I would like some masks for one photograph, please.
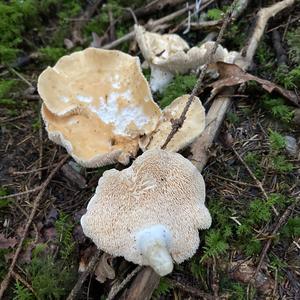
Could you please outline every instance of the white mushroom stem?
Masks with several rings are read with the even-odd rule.
[[[160,91],[158,92],[163,92],[164,90],[167,86],[172,80],[174,76],[173,74],[164,69],[157,66],[150,64],[151,69],[150,86],[152,91],[155,92]]]
[[[137,243],[143,256],[148,262],[148,263],[154,270],[157,273],[161,276],[164,276],[172,272],[173,268],[173,260],[168,250],[169,245],[171,237],[169,232],[164,226],[160,225],[156,225],[145,229],[141,231],[137,234]]]

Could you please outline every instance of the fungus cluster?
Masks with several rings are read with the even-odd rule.
[[[38,91],[43,101],[42,115],[50,139],[66,148],[69,154],[83,167],[97,167],[119,162],[125,165],[136,156],[139,148],[144,152],[126,169],[119,171],[112,169],[105,172],[99,180],[95,195],[91,199],[86,213],[81,220],[83,231],[101,249],[115,256],[123,256],[128,260],[138,264],[151,266],[157,273],[163,276],[171,272],[173,268],[173,262],[180,263],[194,254],[199,244],[198,229],[208,229],[212,221],[205,204],[205,185],[201,175],[193,164],[176,152],[188,146],[205,129],[205,112],[199,98],[194,98],[183,125],[168,144],[166,150],[160,149],[171,130],[171,122],[180,116],[189,96],[184,95],[176,99],[162,111],[153,100],[148,83],[142,73],[139,58],[117,51],[89,48],[61,58],[54,67],[48,67],[38,78]],[[177,72],[187,72],[193,66],[184,55],[191,56],[193,52],[185,41],[176,35],[161,35],[147,32],[141,27],[136,27],[136,37],[143,54],[152,70],[151,86],[153,90],[160,89]],[[156,74],[171,73],[164,78],[154,78]],[[200,51],[207,54],[209,43]],[[221,55],[225,50],[220,48],[216,55]]]

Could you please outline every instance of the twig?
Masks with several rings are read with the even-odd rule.
[[[39,131],[39,154],[38,163],[38,167],[40,170],[38,173],[38,177],[40,181],[42,178],[42,172],[41,167],[42,169],[43,159],[43,126],[41,126],[42,122],[41,112],[40,114],[39,112],[39,122],[40,126]]]
[[[130,281],[142,268],[142,266],[138,266],[129,274],[128,274],[126,278],[118,285],[113,287],[110,291],[108,295],[107,300],[111,300],[115,298],[115,297]]]
[[[9,70],[17,76],[23,81],[31,88],[34,86],[23,76],[13,68],[9,66],[9,68],[8,66]]]
[[[15,175],[21,175],[33,173],[48,169],[49,169],[50,166],[45,166],[45,167],[34,169],[26,171],[16,171],[11,174]],[[57,165],[58,164],[53,164],[52,167]]]
[[[100,5],[103,3],[103,0],[97,0],[89,6],[83,14],[79,17],[77,22],[76,22],[72,31],[72,41],[74,44],[79,43],[81,44],[83,40],[81,34],[81,30],[83,27],[90,19],[95,13]]]
[[[22,192],[17,193],[8,195],[0,196],[0,199],[14,198],[15,197],[22,196],[27,194],[36,192],[42,189],[42,185],[41,185],[37,187],[30,190],[29,190]]]
[[[37,294],[35,292],[29,283],[19,275],[16,271],[12,271],[12,275],[15,279],[19,281],[29,290],[30,290],[35,297],[38,298]]]
[[[86,279],[89,275],[94,269],[97,263],[102,252],[101,250],[97,249],[96,253],[93,255],[85,271],[79,277],[77,282],[69,294],[67,298],[67,300],[72,300],[76,299],[76,297]]]
[[[249,167],[248,165],[239,154],[235,149],[233,146],[232,148],[231,148],[234,153],[239,160],[244,166],[248,172],[249,174],[255,182],[257,186],[261,191],[266,200],[269,198],[263,187],[262,183],[260,182],[252,171]],[[275,207],[272,204],[272,208],[277,217],[279,214]]]
[[[245,57],[247,62],[246,67],[248,67],[248,64],[252,61],[257,48],[259,42],[265,30],[268,20],[284,9],[292,5],[295,1],[296,0],[284,0],[279,2],[278,2],[273,5],[269,7],[263,8],[258,12],[257,16],[257,20],[255,29],[252,35],[248,44]]]
[[[227,11],[224,17],[223,23],[218,35],[217,39],[210,53],[208,58],[208,62],[204,65],[202,69],[198,79],[181,114],[179,118],[175,120],[174,121],[173,119],[171,132],[170,132],[161,148],[165,149],[168,144],[176,133],[182,126],[185,120],[186,116],[187,113],[192,103],[194,98],[199,91],[201,89],[202,89],[203,84],[203,80],[209,65],[212,61],[214,55],[222,39],[225,32],[225,30],[230,21],[232,13],[236,4],[237,0],[234,0],[234,1],[231,6]]]
[[[211,300],[215,299],[212,295],[204,292],[192,286],[187,286],[180,282],[176,280],[167,278],[169,279],[168,280],[172,285],[173,286],[189,294],[191,294],[197,297],[197,298],[199,297],[205,299]]]
[[[18,246],[14,255],[10,266],[8,272],[4,278],[1,283],[0,292],[0,298],[1,300],[8,286],[17,261],[18,257],[20,253],[25,239],[29,230],[31,224],[38,208],[39,203],[47,187],[51,181],[54,176],[60,168],[67,160],[70,156],[65,156],[57,165],[51,172],[47,178],[43,183],[40,188],[40,191],[37,196],[33,202],[33,207],[30,214],[29,218],[26,223],[24,230],[24,231],[20,240]]]
[[[155,29],[155,27],[157,27],[174,19],[182,15],[188,11],[188,10],[192,9],[196,6],[195,5],[191,5],[189,6],[181,9],[171,14],[161,18],[154,21],[149,21],[145,26],[146,29],[151,30]],[[135,35],[134,31],[132,31],[118,39],[110,43],[103,46],[102,48],[105,49],[111,49],[116,47],[124,42],[131,40]],[[200,9],[201,10],[202,10],[213,0],[209,0],[205,2],[204,2]]]
[[[294,209],[300,198],[296,198],[296,199],[285,211],[279,219],[274,229],[271,234],[273,236],[275,236],[281,227],[287,220],[292,210]],[[255,272],[253,276],[253,279],[256,280],[256,278],[260,270],[263,263],[265,257],[271,245],[272,241],[272,239],[268,239],[268,240],[264,246],[264,247],[261,253],[259,262]]]
[[[202,171],[208,160],[210,155],[208,150],[211,146],[218,133],[223,121],[227,111],[231,105],[232,101],[229,95],[234,93],[234,88],[227,88],[218,98],[214,100],[207,114],[206,115],[206,119],[208,124],[203,132],[194,142],[191,146],[191,154],[188,158],[192,161],[199,171]],[[264,32],[265,27],[260,27],[257,29],[255,29],[248,43],[248,45],[252,45],[251,51],[255,53],[259,42],[257,38],[256,32],[260,31]],[[253,56],[249,61],[245,60],[235,62],[242,68],[247,69],[251,65]],[[264,15],[265,17],[269,18],[275,15],[278,11],[274,11],[274,6],[277,7],[278,3],[273,5],[267,8],[270,12]],[[280,3],[284,2],[285,6],[282,6],[282,10],[287,7],[293,4],[293,2],[281,1]],[[256,26],[262,24],[266,25],[268,20],[264,20],[264,22],[258,22]],[[247,47],[243,50],[241,50],[241,53],[246,52],[247,54]]]

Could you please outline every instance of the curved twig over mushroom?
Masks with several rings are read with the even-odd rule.
[[[195,97],[187,114],[183,125],[176,134],[167,146],[166,150],[172,151],[176,152],[184,148],[190,144],[201,134],[205,127],[205,110],[199,98]],[[173,121],[179,118],[188,100],[190,95],[184,95],[174,100],[170,105],[165,108],[157,126],[156,130],[152,133],[140,139],[139,143],[142,150],[157,148],[161,148],[172,128],[172,121]]]
[[[118,51],[112,51],[89,48],[61,58],[53,68],[49,67],[40,75],[38,82],[38,90],[43,101],[42,114],[50,139],[66,148],[70,155],[80,164],[87,167],[95,167],[105,165],[119,161],[124,164],[128,163],[130,156],[135,156],[138,149],[138,140],[140,136],[152,132],[155,128],[162,112],[153,100],[148,84],[141,71],[139,59]]]
[[[141,51],[146,61],[149,65],[151,69],[151,73],[150,86],[153,91],[162,91],[172,79],[174,75],[178,73],[183,74],[196,69],[207,63],[209,54],[214,46],[215,42],[207,42],[198,47],[190,47],[182,38],[175,34],[159,34],[146,31],[142,26],[135,25],[135,36]],[[220,45],[219,44],[217,49],[211,62],[223,61],[224,62],[233,63],[239,53],[234,51],[228,52],[228,50]]]
[[[86,214],[82,217],[81,222],[84,233],[93,240],[96,245],[103,250],[115,256],[122,256],[129,261],[142,265],[150,265],[156,272],[162,276],[171,272],[173,268],[173,261],[180,263],[189,258],[194,254],[199,244],[199,238],[198,229],[205,229],[211,226],[211,217],[204,203],[205,199],[205,185],[201,175],[192,163],[179,154],[157,149],[147,151],[137,158],[130,167],[122,171],[112,170],[106,171],[100,179],[95,194],[88,205]]]

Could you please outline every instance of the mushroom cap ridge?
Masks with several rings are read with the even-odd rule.
[[[153,100],[148,84],[141,71],[139,59],[119,51],[89,48],[61,58],[53,68],[48,67],[38,78],[38,90],[43,100],[42,114],[50,139],[66,148],[69,153],[80,164],[87,167],[95,167],[113,163],[118,161],[125,164],[129,162],[130,156],[135,156],[138,149],[138,139],[140,135],[147,134],[153,131],[161,114],[159,107]]]

